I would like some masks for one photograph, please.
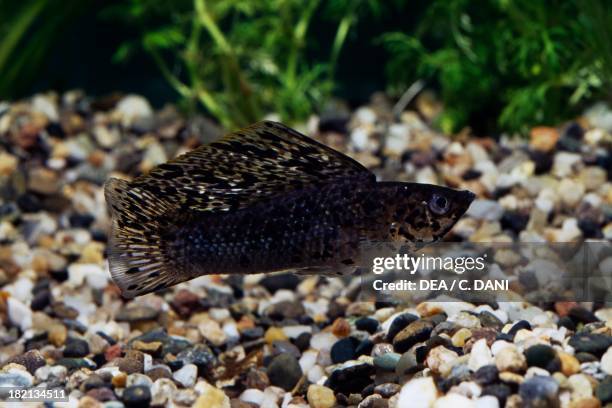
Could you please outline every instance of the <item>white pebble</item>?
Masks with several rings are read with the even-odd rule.
[[[182,386],[186,388],[192,387],[194,385],[197,378],[197,366],[193,364],[188,364],[183,367],[175,372],[173,375],[173,379]]]
[[[300,334],[305,333],[311,333],[312,331],[312,327],[304,325],[296,325],[294,326],[286,326],[282,328],[283,331],[286,336],[290,338],[297,338]]]
[[[494,363],[493,362],[493,358],[490,350],[487,344],[486,339],[480,339],[474,343],[470,355],[468,363],[469,368],[473,371],[477,371],[480,367]]]
[[[475,406],[472,400],[471,400],[466,397],[459,394],[455,394],[451,393],[444,396],[435,401],[434,408],[474,408]]]
[[[312,349],[319,350],[324,350],[329,351],[333,345],[338,339],[336,336],[331,333],[327,332],[321,332],[313,335],[310,341],[310,345]]]
[[[264,392],[258,389],[246,389],[245,391],[240,394],[239,399],[246,402],[251,403],[253,403],[257,405],[261,405],[264,398]]]
[[[612,347],[609,347],[607,351],[604,354],[601,359],[601,367],[602,371],[606,372],[607,374],[612,375]]]
[[[299,361],[300,366],[302,370],[302,372],[308,372],[316,363],[318,353],[316,351],[312,350],[306,350],[302,355]]]
[[[500,220],[504,212],[503,208],[497,201],[481,199],[477,199],[472,202],[466,213],[469,216],[480,220],[495,221]]]
[[[27,330],[32,327],[32,312],[30,308],[18,300],[10,296],[7,301],[8,311],[8,316],[11,323],[16,326],[20,327],[22,331]]]
[[[318,365],[315,365],[308,371],[307,378],[309,382],[316,384],[323,377],[324,377],[325,373],[322,367]]]
[[[367,107],[362,107],[358,108],[354,115],[358,122],[364,124],[374,124],[377,118],[376,113],[371,109]]]
[[[498,399],[493,396],[489,395],[478,398],[475,402],[475,408],[499,408],[499,403]]]
[[[430,408],[434,403],[437,397],[438,392],[435,383],[431,377],[426,377],[422,378],[414,379],[404,385],[401,390],[397,402],[397,406],[400,407],[423,408]]]

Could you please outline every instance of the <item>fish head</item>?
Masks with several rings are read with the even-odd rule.
[[[393,183],[391,202],[393,202],[390,218],[389,234],[393,240],[407,243],[426,244],[438,241],[443,238],[467,210],[475,197],[473,193],[466,190],[462,191],[440,186],[416,183]]]

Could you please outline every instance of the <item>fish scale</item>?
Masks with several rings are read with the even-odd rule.
[[[227,135],[217,142],[199,148],[160,166],[130,182],[112,178],[105,184],[105,194],[112,221],[109,249],[110,273],[126,298],[162,289],[205,274],[243,274],[293,270],[303,273],[337,274],[366,265],[363,257],[364,249],[376,242],[391,242],[408,244],[433,242],[442,238],[465,212],[474,197],[473,193],[427,184],[391,182],[377,182],[373,174],[354,160],[279,123],[264,121]]]

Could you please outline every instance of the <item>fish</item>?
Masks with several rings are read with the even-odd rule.
[[[430,184],[378,181],[372,172],[353,159],[280,123],[269,121],[262,121],[227,135],[215,142],[201,146],[129,181],[112,177],[104,184],[105,196],[111,221],[108,250],[110,275],[126,299],[165,289],[182,282],[207,274],[250,274],[289,270],[309,274],[338,275],[362,266],[365,247],[376,242],[391,242],[409,245],[423,245],[440,240],[465,212],[475,197],[473,193]]]

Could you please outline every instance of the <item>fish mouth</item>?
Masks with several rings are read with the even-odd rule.
[[[476,194],[468,190],[461,190],[460,193],[462,195],[462,199],[466,202],[468,207],[475,200],[476,196]]]

